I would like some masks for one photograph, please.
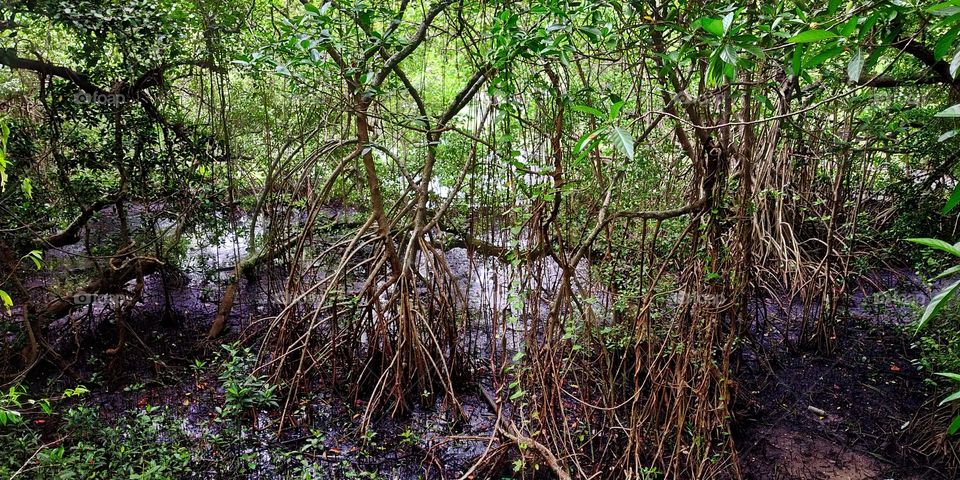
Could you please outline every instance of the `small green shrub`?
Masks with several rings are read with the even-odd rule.
[[[242,349],[229,345],[223,345],[226,356],[223,360],[223,366],[219,376],[225,396],[224,406],[219,409],[220,416],[228,418],[235,418],[246,412],[253,412],[257,409],[266,408],[272,408],[277,406],[276,394],[276,386],[268,383],[266,377],[256,374],[254,368],[255,359],[249,348]]]
[[[13,387],[0,399],[0,408],[5,414],[6,422],[0,422],[0,451],[7,453],[0,458],[0,477],[12,477],[44,479],[167,479],[180,478],[187,474],[191,458],[188,441],[179,425],[169,417],[164,409],[149,406],[121,417],[114,426],[106,423],[95,408],[82,405],[70,407],[60,416],[54,413],[49,401],[29,399],[23,387]],[[83,386],[64,391],[62,398],[83,396],[87,391]],[[54,433],[43,435],[43,428],[51,421],[59,426]]]

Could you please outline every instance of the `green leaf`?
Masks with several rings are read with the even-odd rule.
[[[949,372],[938,372],[934,374],[940,376],[941,376],[960,382],[960,374]]]
[[[907,241],[943,251],[955,256],[960,257],[960,248],[950,244],[942,240],[929,238],[908,238]]]
[[[866,60],[864,68],[868,71],[876,65],[883,54],[888,47],[878,46],[870,55]]]
[[[323,11],[327,9],[328,5],[324,5],[322,9],[310,3],[304,4],[304,9],[311,14],[318,16],[322,15]]]
[[[732,45],[728,44],[723,47],[720,53],[721,58],[725,63],[736,66],[738,57],[736,51]]]
[[[855,30],[859,21],[859,16],[852,16],[848,21],[842,28],[840,31],[840,35],[844,37],[850,36]]]
[[[803,70],[803,60],[805,49],[805,45],[796,45],[793,53],[792,62],[793,76],[799,78]]]
[[[960,272],[960,265],[956,265],[942,272],[931,280],[935,281],[942,279],[953,275]]]
[[[720,57],[719,51],[715,51],[710,57],[707,72],[707,82],[708,86],[712,86],[717,85],[723,72],[723,68],[725,64]]]
[[[960,104],[956,104],[936,114],[935,113],[935,117],[950,118],[955,118],[960,117]]]
[[[862,51],[863,50],[857,49],[848,64],[847,69],[848,78],[850,82],[855,83],[859,82],[864,64],[864,59]]]
[[[15,424],[19,423],[21,419],[21,413],[17,411],[13,410],[0,409],[0,425]]]
[[[598,109],[594,107],[586,105],[574,104],[570,108],[575,111],[588,114],[600,118],[604,118],[604,113]]]
[[[812,30],[808,30],[792,37],[787,40],[790,43],[812,43],[839,37],[836,34],[825,30],[814,29]]]
[[[947,433],[950,435],[954,435],[959,429],[960,431],[960,416],[956,416],[953,420],[948,428]]]
[[[959,11],[960,11],[960,0],[953,0],[949,1],[936,4],[926,9],[927,12],[943,16],[950,15]]]
[[[613,103],[610,108],[609,117],[610,120],[614,120],[618,116],[620,111],[625,104],[625,101],[621,100]]]
[[[941,406],[950,402],[960,399],[960,389],[942,400],[939,404]]]
[[[32,199],[32,182],[29,177],[24,177],[21,182],[21,190],[24,195],[26,199]]]
[[[0,302],[2,302],[2,305],[7,314],[11,314],[11,308],[13,304],[12,300],[8,293],[3,290],[0,290]]]
[[[937,27],[943,27],[955,25],[960,19],[960,11],[951,15],[945,17],[936,24]]]
[[[861,26],[858,36],[858,38],[862,40],[864,38],[871,32],[878,21],[881,13],[881,11],[876,11],[871,15],[867,18]]]
[[[735,12],[729,12],[722,20],[723,33],[728,33],[733,23],[735,16]]]
[[[942,143],[943,142],[950,139],[957,135],[960,131],[960,130],[951,130],[946,132],[939,136],[937,141]]]
[[[951,77],[956,78],[957,74],[960,69],[960,49],[958,49],[951,61],[950,65],[949,70]]]
[[[835,47],[833,48],[828,48],[815,55],[804,64],[804,68],[813,68],[829,60],[838,56],[845,51],[843,47]]]
[[[626,155],[629,160],[634,161],[634,141],[632,135],[627,131],[619,127],[611,127],[609,132],[608,137],[611,142],[616,148]]]
[[[838,7],[841,2],[841,0],[829,0],[828,3],[827,15],[832,15],[836,13]]]
[[[722,37],[725,31],[723,21],[717,19],[705,17],[699,20],[699,24],[703,29],[717,37]]]
[[[943,59],[950,50],[960,31],[960,25],[955,25],[942,36],[940,38],[935,45],[934,50],[934,55],[936,59]]]
[[[581,136],[574,148],[574,154],[579,159],[583,158],[586,154],[594,148],[599,139],[602,129],[598,129]]]
[[[739,47],[753,55],[761,59],[766,57],[762,49],[754,45],[744,45],[740,44]]]
[[[35,265],[38,270],[42,269],[42,262],[41,264],[42,256],[42,252],[39,250],[33,250],[25,256],[30,259]]]
[[[948,201],[943,208],[942,213],[947,214],[956,207],[957,204],[960,204],[960,183],[954,189]],[[951,132],[957,132],[955,130]]]
[[[927,306],[918,324],[916,331],[918,331],[924,327],[928,321],[948,303],[960,285],[960,281],[957,281],[943,289],[938,294],[933,297]]]

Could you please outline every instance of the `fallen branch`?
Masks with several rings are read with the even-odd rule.
[[[41,248],[58,248],[77,243],[80,239],[79,233],[94,214],[106,207],[115,203],[116,199],[105,199],[97,202],[83,209],[81,213],[62,231],[42,239],[38,242]]]
[[[147,275],[158,270],[164,263],[156,258],[143,256],[144,257],[130,257],[118,265],[111,264],[110,268],[106,269],[100,277],[92,280],[69,296],[59,298],[48,303],[43,309],[36,312],[38,318],[41,318],[48,322],[64,317],[80,305],[74,303],[74,297],[83,294],[97,294],[114,293],[120,291],[126,283],[138,277],[140,273]]]

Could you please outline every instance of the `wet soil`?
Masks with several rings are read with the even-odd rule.
[[[739,390],[734,432],[743,477],[754,479],[902,479],[951,478],[927,459],[915,457],[901,434],[921,409],[939,394],[923,383],[930,375],[914,363],[920,353],[911,347],[911,335],[903,329],[916,315],[911,306],[925,302],[927,294],[913,276],[900,274],[881,278],[880,285],[857,292],[839,328],[836,349],[828,354],[767,344],[774,359],[769,365],[745,362],[737,371]],[[240,285],[242,294],[231,315],[226,336],[214,342],[203,341],[224,286],[224,275],[206,275],[231,265],[247,248],[242,244],[196,238],[188,254],[199,262],[181,281],[166,285],[158,274],[148,277],[144,300],[130,324],[133,334],[121,356],[104,353],[115,344],[116,327],[108,321],[102,305],[75,313],[50,328],[69,332],[58,349],[67,358],[76,358],[66,376],[50,364],[31,372],[31,391],[53,391],[83,383],[93,391],[83,402],[98,405],[106,418],[146,405],[165,407],[199,437],[216,417],[215,407],[223,404],[223,393],[210,373],[193,367],[195,360],[211,361],[222,344],[236,340],[242,330],[276,306],[267,301],[278,288],[267,271],[257,283]],[[257,440],[266,452],[272,448],[295,449],[318,437],[314,458],[334,479],[348,471],[374,471],[387,478],[449,478],[461,472],[486,449],[497,417],[472,385],[465,388],[459,398],[467,418],[455,421],[441,398],[432,406],[419,406],[403,419],[381,418],[374,423],[375,437],[361,441],[359,419],[365,405],[350,403],[334,393],[338,387],[326,385],[304,404],[308,407],[293,422],[302,425],[279,437],[273,434],[277,414],[264,414],[256,421]],[[471,305],[482,317],[491,317],[507,306],[507,289],[512,273],[495,260],[468,258],[462,248],[448,253],[451,270],[466,285]],[[277,477],[267,455],[259,478]],[[469,350],[488,358],[490,345],[474,345]],[[33,287],[50,286],[56,274],[37,280]],[[889,288],[893,296],[876,296]],[[556,281],[546,272],[545,284]]]
[[[839,327],[837,345],[833,352],[822,354],[811,351],[780,351],[768,369],[757,365],[740,370],[741,397],[739,415],[735,424],[735,437],[744,478],[755,479],[920,479],[953,478],[933,460],[917,456],[902,434],[938,393],[923,382],[931,375],[915,362],[921,353],[911,345],[913,338],[909,325],[916,317],[915,305],[926,303],[926,294],[913,276],[900,274],[893,278],[887,278],[884,286],[854,295],[853,302]]]
[[[776,355],[769,369],[758,365],[741,367],[737,380],[741,391],[734,431],[744,479],[907,479],[952,478],[927,459],[914,457],[909,445],[902,444],[902,433],[924,406],[940,394],[923,383],[929,375],[914,362],[919,354],[906,327],[913,316],[911,308],[887,306],[878,313],[862,299],[842,322],[836,349],[831,354],[785,350]],[[358,419],[365,405],[351,404],[331,393],[321,393],[308,401],[310,413],[299,418],[304,428],[291,430],[282,437],[266,435],[260,440],[265,450],[272,447],[296,448],[318,432],[323,436],[317,457],[331,475],[349,471],[375,471],[388,478],[448,478],[459,474],[484,451],[496,420],[494,412],[469,388],[460,395],[467,421],[455,422],[440,398],[432,407],[418,407],[408,416],[400,419],[382,418],[372,426],[377,435],[369,443],[360,440]],[[212,357],[217,345],[196,341],[204,335],[205,325],[188,319],[210,318],[215,305],[198,302],[195,309],[178,312],[179,324],[173,328],[157,321],[160,311],[147,312],[133,326],[150,351],[132,341],[113,380],[107,379],[85,400],[99,405],[107,417],[145,405],[164,406],[198,431],[216,417],[214,408],[224,402],[215,379],[191,369],[192,359]],[[108,355],[88,354],[86,367],[78,368],[87,377],[112,361]],[[103,324],[99,343],[83,345],[87,352],[102,352],[110,346],[111,326]],[[240,328],[244,316],[255,313],[241,307],[234,323]],[[260,422],[266,426],[279,420],[267,414]],[[915,293],[915,285],[904,285],[903,290]]]

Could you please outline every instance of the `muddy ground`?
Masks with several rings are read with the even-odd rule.
[[[768,366],[743,364],[740,370],[735,436],[743,477],[754,479],[908,479],[951,478],[949,472],[904,443],[905,433],[923,409],[940,394],[923,383],[929,374],[915,364],[919,352],[910,346],[912,339],[905,327],[913,313],[887,309],[881,316],[858,306],[840,328],[843,339],[831,356],[808,351],[781,351]],[[73,367],[95,392],[85,400],[99,405],[107,417],[145,404],[165,406],[194,424],[215,417],[214,407],[222,403],[222,393],[214,388],[216,380],[189,368],[195,358],[211,358],[220,342],[201,342],[207,323],[195,320],[211,318],[216,305],[197,302],[194,310],[177,310],[172,321],[161,321],[162,311],[145,311],[134,326],[142,342],[131,342],[121,360],[102,354],[111,344],[112,326],[104,322],[80,351],[93,352]],[[364,405],[350,405],[330,394],[321,394],[312,399],[311,428],[322,431],[331,469],[336,471],[344,461],[356,468],[377,471],[390,478],[413,478],[426,472],[433,478],[450,477],[461,471],[484,450],[496,414],[470,389],[461,398],[470,421],[453,426],[439,399],[435,408],[418,408],[408,420],[382,419],[376,426],[379,438],[372,448],[361,445],[356,438],[356,417]],[[306,428],[279,439],[265,435],[262,443],[293,442],[308,432]],[[256,315],[248,307],[239,309],[233,322],[236,328]],[[49,366],[33,375],[37,379],[60,375]],[[104,367],[106,374],[91,385],[91,374]],[[404,436],[405,432],[415,432],[415,442]],[[74,380],[64,377],[64,385]]]
[[[795,351],[782,347],[773,349],[769,366],[753,364],[740,369],[739,380],[742,389],[735,433],[744,478],[756,479],[901,479],[953,478],[947,468],[910,445],[916,438],[938,433],[920,419],[919,414],[932,408],[940,398],[938,392],[924,382],[931,376],[915,362],[920,353],[914,345],[912,323],[917,317],[917,306],[926,303],[928,294],[915,275],[905,271],[882,272],[876,283],[860,286],[838,328],[838,340],[832,353],[819,354],[813,349]]]
[[[910,272],[886,272],[855,293],[839,327],[835,351],[823,355],[810,348],[791,348],[772,340],[766,345],[771,362],[742,361],[737,370],[738,391],[734,432],[743,477],[759,479],[902,479],[951,478],[949,471],[911,446],[922,433],[918,412],[929,411],[941,393],[924,384],[930,373],[919,369],[908,325],[916,316],[915,306],[924,303],[929,293]],[[181,278],[163,280],[157,273],[149,278],[145,298],[130,325],[135,334],[120,356],[104,353],[115,344],[116,328],[111,323],[93,320],[105,312],[94,309],[78,312],[50,327],[72,332],[62,336],[57,350],[72,360],[66,373],[46,363],[33,371],[29,379],[31,391],[53,391],[83,383],[93,391],[83,402],[98,405],[107,418],[144,405],[164,406],[184,421],[187,430],[210,422],[223,397],[212,374],[192,368],[196,359],[212,359],[223,343],[237,340],[241,332],[275,306],[268,299],[280,288],[269,280],[283,271],[265,272],[257,283],[243,283],[225,337],[212,341],[203,340],[223,291],[223,275],[205,273],[222,271],[246,251],[244,244],[207,241],[198,235],[191,243],[197,264]],[[322,432],[323,459],[334,473],[348,464],[351,468],[376,471],[388,478],[450,478],[461,472],[484,451],[497,419],[474,385],[465,386],[460,399],[469,420],[452,423],[440,398],[433,407],[418,407],[406,420],[381,419],[375,426],[377,441],[362,446],[357,437],[357,417],[364,407],[331,394],[338,386],[325,385],[311,401],[302,427],[277,438],[269,427],[255,433],[266,450],[279,445],[295,445],[316,432]],[[448,263],[481,296],[488,295],[493,308],[503,301],[502,272],[459,252],[451,252]],[[279,474],[266,456],[260,478],[274,478]],[[56,272],[33,283],[41,288],[57,281]],[[774,326],[778,323],[776,308],[763,304]],[[258,422],[266,427],[277,421],[268,414]],[[757,335],[771,339],[785,336],[757,330]],[[481,370],[476,381],[484,382]]]

